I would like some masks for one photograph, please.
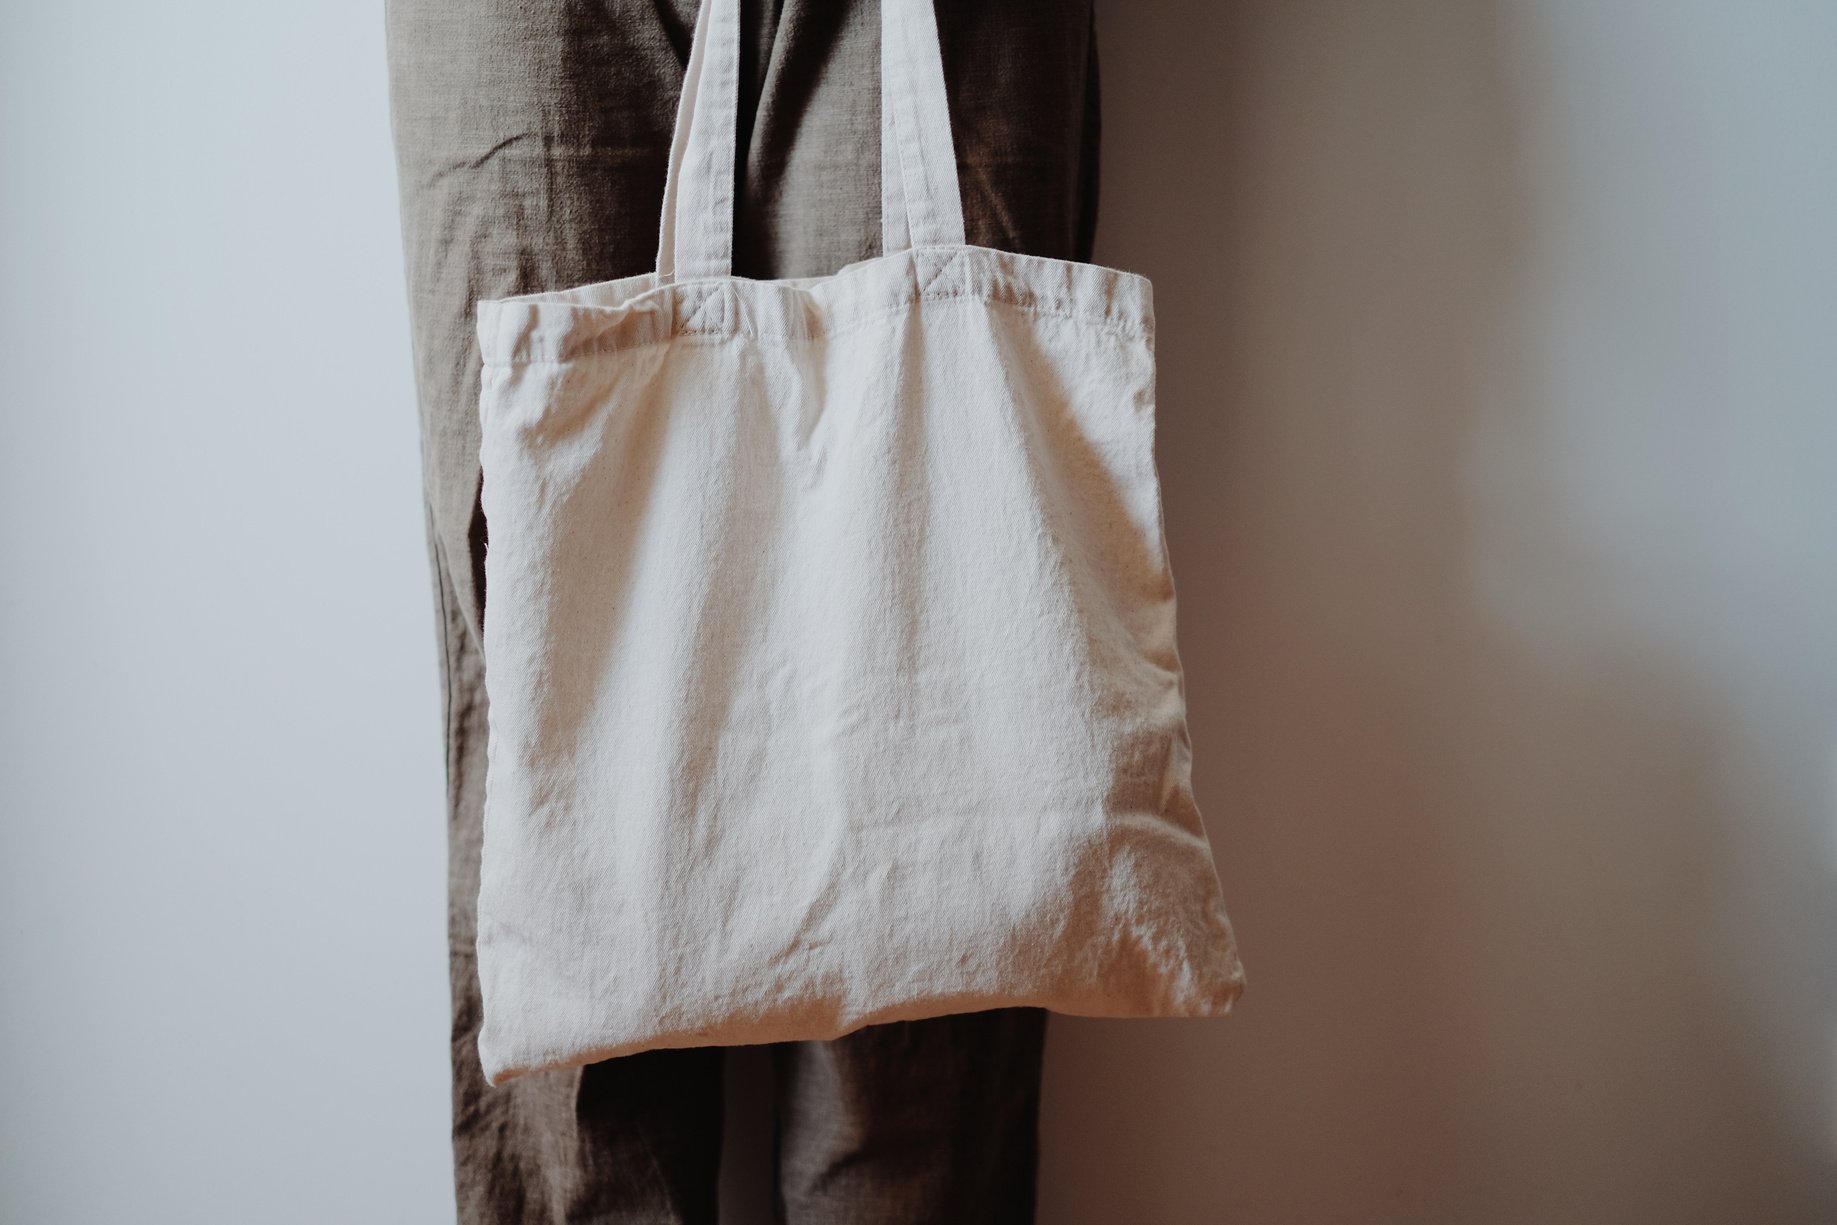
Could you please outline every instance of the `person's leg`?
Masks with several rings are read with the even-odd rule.
[[[448,714],[449,808],[449,957],[451,992],[452,1145],[458,1225],[550,1225],[587,1220],[613,1220],[644,1225],[712,1225],[715,1219],[722,1113],[722,1051],[716,1048],[659,1051],[572,1068],[533,1073],[493,1089],[484,1083],[477,1047],[481,1008],[475,956],[475,901],[478,889],[485,708],[478,652],[443,566],[438,565]]]
[[[749,63],[743,63],[740,145],[744,162],[736,221],[735,272],[759,278],[819,276],[880,253],[879,0],[781,0],[742,5]],[[1099,123],[1097,64],[1091,0],[935,0],[968,242],[1003,250],[1080,261],[1090,260],[1097,213]]]
[[[454,1146],[461,1223],[617,1217],[637,1222],[713,1219],[719,1130],[719,1050],[661,1052],[484,1086],[475,1049],[480,1006],[473,952],[486,720],[479,649],[486,526],[478,502],[478,357],[472,327],[473,300],[613,278],[651,268],[670,132],[696,0],[620,0],[586,9],[495,0],[388,0],[389,58],[423,437],[429,537],[440,620],[448,753]],[[1030,1190],[1043,1015],[1011,1010],[852,1035],[835,1044],[799,1044],[784,1056],[786,1203],[852,1220],[850,1198],[881,1186],[928,1187],[903,1219],[957,1219],[938,1205],[1013,1203],[1016,1170]],[[736,271],[753,276],[819,275],[878,251],[877,9],[872,0],[764,0],[746,5],[743,166]],[[970,241],[1018,251],[1087,260],[1095,212],[1096,116],[1088,0],[941,0],[939,14]],[[917,1179],[879,1119],[925,1120],[970,1136],[974,1150],[1005,1153],[1006,1190],[959,1148],[931,1147]],[[852,1163],[858,1177],[831,1176]]]
[[[774,1051],[778,1082],[778,1220],[793,1225],[1022,1225],[1034,1216],[1041,1059],[1047,1014],[1037,1009],[1003,1009],[876,1026],[831,1041],[780,1044]]]
[[[478,504],[478,360],[473,301],[643,272],[653,264],[668,148],[695,4],[627,0],[591,5],[521,3],[516,0],[391,0],[387,7],[389,66],[422,432],[429,537],[441,646],[449,795],[451,1029],[453,1149],[460,1225],[607,1220],[677,1224],[714,1221],[721,1124],[721,1052],[717,1049],[660,1052],[523,1077],[493,1090],[483,1082],[476,1045],[481,1011],[474,950],[487,718],[480,649],[484,523]]]
[[[778,1077],[778,1214],[789,1225],[1023,1224],[1033,1220],[1041,1066],[1047,1016],[1036,1009],[1008,1009],[872,1027],[833,1041],[780,1044],[773,1054]],[[969,242],[1027,254],[1088,262],[1095,228],[1099,126],[1096,64],[1090,0],[937,0],[938,19]],[[878,8],[871,0],[784,0],[747,140],[736,269],[751,276],[818,276],[879,252]]]

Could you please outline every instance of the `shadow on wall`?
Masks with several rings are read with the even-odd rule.
[[[1576,438],[1524,350],[1546,253],[1524,98],[1567,88],[1558,73],[1533,80],[1535,27],[1512,24],[1537,6],[1438,0],[1377,6],[1288,0],[1208,5],[1164,1],[1099,6],[1106,121],[1098,260],[1152,277],[1159,321],[1161,467],[1195,745],[1196,781],[1250,978],[1237,1014],[1221,1023],[1052,1021],[1044,1126],[1042,1222],[1712,1222],[1813,1219],[1831,1200],[1829,962],[1776,949],[1770,974],[1741,969],[1792,925],[1742,889],[1781,880],[1829,910],[1828,864],[1799,797],[1760,785],[1829,758],[1829,746],[1792,745],[1793,762],[1767,761],[1724,676],[1704,662],[1737,628],[1712,624],[1708,646],[1656,632],[1644,614],[1721,573],[1713,562],[1640,573],[1593,539],[1557,475]],[[1761,988],[1790,993],[1765,1007],[1741,996]]]

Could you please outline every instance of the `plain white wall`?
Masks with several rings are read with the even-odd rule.
[[[1837,1216],[1837,238],[1837,8],[1819,3],[1595,0],[1134,0],[1099,4],[1106,124],[1100,259],[1153,277],[1160,319],[1162,468],[1200,791],[1252,982],[1236,1016],[1214,1023],[1053,1021],[1043,1130],[1042,1225],[1128,1222],[1798,1222]],[[8,1222],[447,1222],[443,821],[436,688],[379,7],[355,2],[274,8],[179,0],[169,6],[9,6],[0,47],[0,1028],[15,1057],[0,1106],[0,1216]],[[733,1220],[763,1179],[758,1061],[737,1060]]]
[[[0,997],[0,1033],[12,1054],[0,1095],[0,1219],[9,1225],[438,1223],[452,1220],[447,1124],[444,822],[432,589],[424,553],[411,367],[379,4],[352,0],[283,6],[176,0],[167,4],[7,5],[0,31]]]

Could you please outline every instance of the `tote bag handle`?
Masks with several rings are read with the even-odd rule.
[[[883,254],[915,247],[964,245],[966,238],[937,26],[931,0],[881,0],[880,80]],[[732,271],[739,69],[739,0],[701,0],[682,91],[668,166],[656,267],[660,277],[677,281],[730,276]]]

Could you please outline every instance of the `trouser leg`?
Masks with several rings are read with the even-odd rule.
[[[832,1041],[782,1044],[774,1051],[778,1078],[778,1220],[789,1225],[1018,1225],[1034,1218],[1041,1060],[1046,1018],[1038,1009],[1005,1009],[871,1027]]]
[[[1009,1009],[872,1027],[831,1042],[785,1044],[777,1048],[778,1218],[789,1225],[1023,1225],[1033,1219],[1045,1013],[1032,1009]],[[938,19],[969,242],[1022,253],[1088,262],[1095,227],[1099,128],[1097,71],[1089,0],[938,0]],[[785,67],[765,79],[747,148],[735,267],[747,276],[816,276],[879,251],[878,9],[844,0],[785,0],[770,62]]]
[[[598,1221],[652,1225],[710,1225],[714,1222],[722,1116],[722,1056],[718,1048],[660,1051],[581,1067],[537,1072],[493,1089],[484,1082],[477,1049],[481,1005],[475,950],[486,708],[478,652],[435,544],[447,706],[449,802],[449,959],[451,994],[452,1141],[459,1225],[501,1225]]]
[[[522,4],[507,0],[390,0],[387,11],[391,89],[422,433],[423,465],[446,711],[453,1148],[461,1225],[599,1220],[684,1225],[714,1220],[721,1121],[720,1051],[669,1051],[524,1077],[496,1089],[484,1085],[476,1046],[481,1008],[474,952],[487,714],[480,650],[485,525],[478,503],[478,357],[473,330],[474,300],[625,275],[648,267],[653,257],[668,143],[694,4]]]

